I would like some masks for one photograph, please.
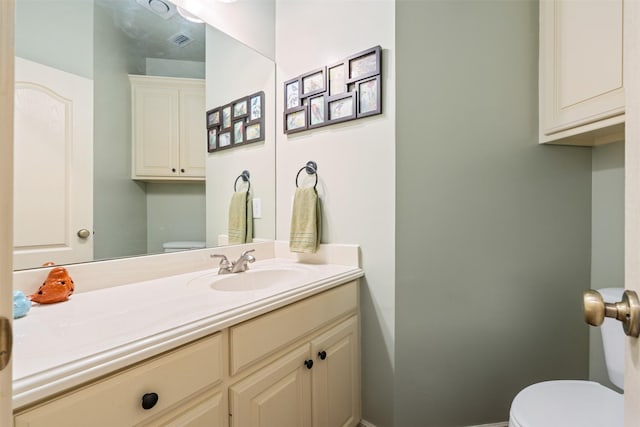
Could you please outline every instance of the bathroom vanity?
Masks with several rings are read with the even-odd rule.
[[[326,263],[315,264],[280,258],[263,259],[257,251],[258,259],[246,273],[218,276],[217,267],[100,289],[75,295],[68,302],[49,306],[35,306],[26,318],[16,321],[16,347],[14,366],[14,404],[15,426],[125,426],[129,425],[216,426],[356,426],[360,420],[359,279],[364,273],[357,266]],[[213,250],[192,251],[191,256],[210,256]],[[224,248],[230,254],[241,251],[240,247]],[[58,340],[59,355],[51,345]],[[190,254],[165,254],[183,258]]]

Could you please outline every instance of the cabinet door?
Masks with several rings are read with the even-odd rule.
[[[559,132],[591,124],[589,130],[597,129],[596,122],[607,120],[603,125],[612,124],[613,116],[621,116],[624,112],[623,63],[623,0],[584,0],[578,1],[556,0],[541,0],[540,5],[540,53],[541,139]]]
[[[236,427],[311,427],[311,420],[310,371],[303,363],[309,358],[309,346],[305,345],[289,353],[270,365],[258,371],[230,388],[230,414],[231,426]]]
[[[227,425],[228,416],[224,399],[224,393],[219,389],[215,389],[203,393],[199,396],[188,400],[179,405],[176,409],[167,411],[167,413],[148,422],[143,423],[139,426],[152,427],[223,427]]]
[[[178,156],[179,124],[179,92],[176,88],[140,85],[136,85],[133,89],[133,124],[134,170],[134,176],[144,176],[159,177],[178,176],[179,160]]]
[[[312,389],[313,427],[331,427],[356,426],[360,420],[360,393],[359,334],[358,317],[354,316],[312,341],[312,353],[314,357],[314,363],[312,371]]]
[[[180,94],[180,146],[179,150],[180,160],[180,175],[192,177],[205,177],[205,171],[206,150],[207,142],[205,124],[205,94],[203,89],[199,87],[197,88],[191,88],[181,89]]]

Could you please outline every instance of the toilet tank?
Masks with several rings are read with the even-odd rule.
[[[614,319],[610,318],[606,318],[600,328],[603,343],[605,359],[609,378],[611,382],[622,389],[624,388],[624,361],[625,335],[621,323]],[[613,303],[621,301],[624,290],[623,288],[606,288],[598,290],[606,303]]]

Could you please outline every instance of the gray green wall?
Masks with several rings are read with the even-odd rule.
[[[147,253],[147,206],[145,190],[145,184],[131,180],[131,104],[128,74],[139,59],[129,57],[125,48],[127,41],[122,32],[114,27],[110,11],[96,4],[94,20],[95,29],[94,86],[94,258],[99,259],[141,254]]]
[[[93,20],[94,0],[16,0],[15,17],[16,22],[15,31],[15,50],[17,56],[87,78],[93,78]]]
[[[147,249],[149,253],[161,252],[163,243],[171,241],[200,241],[205,242],[206,230],[205,231],[206,217],[205,183],[148,183],[146,187],[148,216],[147,221],[148,238]]]
[[[588,374],[588,329],[582,320],[581,293],[590,284],[591,202],[591,150],[587,148],[540,146],[537,142],[537,83],[538,9],[536,1],[400,1],[396,2],[397,93],[396,154],[396,355],[394,397],[395,427],[476,425],[507,420],[510,403],[517,392],[528,384],[552,378],[586,378]]]
[[[624,287],[624,141],[613,144],[595,147],[592,152],[592,227],[591,250],[591,288],[596,289],[607,287]],[[609,380],[605,365],[600,328],[590,328],[589,376],[592,380],[600,382],[614,389],[617,389]]]

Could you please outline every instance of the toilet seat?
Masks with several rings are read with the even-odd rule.
[[[623,395],[614,391],[595,382],[587,381],[560,380],[543,382],[531,385],[522,390],[514,399],[511,405],[509,427],[623,427],[624,411]]]

